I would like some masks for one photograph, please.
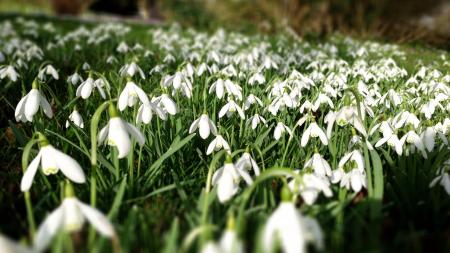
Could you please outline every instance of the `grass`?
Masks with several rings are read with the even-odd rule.
[[[39,26],[50,22],[55,28],[56,32],[48,32],[41,28],[28,28],[25,22],[17,22],[18,16],[3,15],[0,22],[12,21],[21,38],[28,39],[44,50],[44,59],[28,61],[28,68],[20,71],[20,80],[15,84],[3,78],[1,96],[2,141],[0,188],[0,232],[17,240],[32,241],[23,194],[19,188],[22,172],[20,161],[23,149],[35,131],[39,131],[45,134],[52,145],[75,158],[83,168],[89,181],[84,185],[75,185],[76,196],[86,204],[92,201],[92,178],[96,180],[96,207],[110,218],[119,236],[122,252],[179,252],[185,249],[186,238],[199,228],[209,228],[206,237],[217,239],[226,225],[227,215],[234,212],[243,223],[239,234],[246,243],[247,252],[255,252],[257,237],[267,219],[280,202],[279,191],[285,179],[279,176],[285,166],[289,170],[301,168],[316,147],[335,170],[340,158],[346,153],[351,134],[349,127],[337,129],[328,147],[315,140],[306,149],[299,146],[304,127],[299,127],[291,140],[287,134],[278,141],[273,140],[273,129],[279,119],[292,128],[302,115],[295,109],[290,109],[275,117],[264,111],[270,127],[254,130],[236,117],[218,119],[218,112],[225,103],[211,95],[204,101],[204,91],[214,81],[204,76],[195,79],[192,99],[186,99],[180,93],[173,96],[179,110],[177,114],[164,121],[155,116],[149,125],[138,125],[145,136],[146,144],[141,148],[137,145],[127,158],[118,160],[114,149],[104,145],[98,148],[98,166],[95,172],[91,168],[91,136],[89,125],[99,105],[104,101],[95,90],[87,101],[75,97],[75,87],[66,83],[66,78],[77,70],[84,78],[88,75],[80,67],[86,62],[111,84],[111,98],[118,97],[127,80],[118,74],[122,64],[136,61],[146,74],[146,80],[136,78],[136,82],[153,97],[162,94],[161,82],[165,74],[173,74],[185,65],[183,46],[195,42],[188,30],[177,27],[161,27],[163,33],[178,33],[181,39],[166,42],[174,47],[175,62],[168,63],[162,73],[148,74],[151,69],[162,62],[168,52],[152,36],[159,27],[128,24],[131,29],[125,36],[108,32],[111,37],[98,45],[87,44],[87,39],[98,24],[42,17],[24,18],[36,21]],[[448,146],[441,149],[435,148],[425,160],[419,153],[399,157],[389,146],[382,146],[374,152],[364,152],[367,173],[373,185],[357,194],[332,184],[333,198],[325,198],[322,194],[314,205],[307,205],[299,200],[297,206],[301,212],[316,218],[325,234],[325,252],[443,252],[449,251],[450,200],[442,187],[428,188],[436,171],[449,156]],[[208,194],[205,188],[209,171],[221,167],[225,156],[223,152],[208,156],[205,152],[209,143],[188,132],[189,126],[205,109],[235,153],[234,160],[248,147],[264,172],[251,188],[241,183],[241,191],[229,202],[221,205],[216,197],[216,186]],[[282,34],[271,36],[235,36],[248,39],[250,47],[262,41],[267,42],[270,52],[277,52],[285,59],[298,52],[311,58],[291,66],[302,73],[310,73],[306,66],[315,59],[322,63],[330,59],[341,59],[352,65],[356,59],[351,54],[362,45],[370,47],[373,42],[360,41],[337,35],[319,41],[314,38],[300,42]],[[383,58],[392,57],[411,77],[422,64],[449,74],[449,52],[411,45],[391,45],[380,43],[383,47],[372,51],[364,59],[372,64]],[[60,79],[47,82],[41,88],[52,106],[55,116],[51,121],[40,114],[33,123],[17,123],[14,119],[14,110],[20,98],[26,94],[44,61],[53,65],[59,71]],[[34,219],[38,224],[61,203],[64,182],[62,174],[46,177],[39,172],[30,191]],[[94,237],[90,229],[87,227],[71,236],[62,232],[52,244],[50,252],[111,252],[111,243],[102,237]],[[65,46],[48,49],[49,44],[59,41],[55,34],[66,34],[82,25],[91,31],[77,41],[69,40]],[[75,104],[82,113],[86,126],[83,130],[72,126],[66,129],[64,125]],[[122,40],[131,46],[138,43],[151,51],[150,56],[144,56],[144,51],[128,54],[117,53],[116,49]],[[270,102],[264,87],[252,87],[242,81],[243,94],[252,92],[264,99],[265,104]],[[383,93],[393,86],[401,92],[407,77],[381,82]],[[264,74],[268,84],[272,84],[278,79],[286,79],[288,74],[269,69]],[[124,110],[121,116],[129,122],[135,122],[137,106]],[[429,122],[436,123],[449,116],[440,110]],[[199,252],[201,240],[195,240],[189,248],[188,252]],[[398,108],[386,111],[376,110],[383,117],[394,116]],[[105,60],[111,53],[117,57],[118,63],[109,66]],[[98,127],[103,127],[109,120],[105,111],[100,117]],[[315,114],[317,122],[322,122],[325,114],[324,107]],[[313,53],[314,49],[321,51],[328,57],[321,58]],[[339,52],[334,56],[328,48],[333,44]],[[373,125],[377,119],[369,118],[366,125]],[[83,48],[79,51],[73,50],[76,42]],[[31,151],[32,159],[38,150],[35,146]],[[350,80],[351,85],[355,86],[358,80]],[[313,91],[306,96],[316,96]],[[0,40],[8,41],[7,35]],[[260,110],[251,109],[252,114]]]

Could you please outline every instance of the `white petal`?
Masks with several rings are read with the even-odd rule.
[[[58,167],[64,175],[72,181],[76,183],[85,183],[86,179],[85,180],[85,175],[81,167],[74,159],[67,155],[56,149],[54,149],[53,155],[55,160]]]
[[[117,117],[110,119],[109,124],[109,129],[108,140],[109,144],[114,146],[117,147],[118,151],[118,158],[123,158],[128,155],[131,149],[131,142],[126,128],[121,119]]]
[[[131,135],[133,137],[136,139],[140,146],[143,146],[145,143],[145,138],[143,134],[142,134],[140,130],[133,125],[127,122],[124,122],[126,127],[128,131]]]
[[[79,201],[77,201],[79,205],[81,211],[85,216],[90,223],[92,224],[95,229],[103,235],[108,237],[112,237],[115,236],[115,231],[113,226],[110,222],[106,216],[97,210]]]
[[[39,227],[34,239],[34,249],[38,252],[43,252],[47,247],[51,240],[61,227],[63,219],[64,212],[61,206],[56,209],[49,215],[46,218]]]
[[[207,139],[210,134],[210,126],[208,117],[206,115],[202,115],[200,118],[199,125],[199,132],[202,139]]]
[[[44,112],[47,116],[47,117],[52,118],[53,116],[53,112],[51,107],[49,103],[44,96],[40,95],[40,104]]]
[[[30,188],[32,184],[33,180],[38,168],[41,158],[41,152],[38,153],[38,154],[29,165],[24,174],[21,181],[21,191],[28,191]]]

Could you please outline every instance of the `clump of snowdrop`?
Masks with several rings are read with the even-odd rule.
[[[340,183],[340,186],[348,189],[352,189],[355,193],[361,191],[363,187],[366,188],[367,186],[367,181],[365,169],[364,164],[364,160],[363,156],[359,150],[353,150],[342,157],[338,164],[338,168],[332,172],[331,183]]]

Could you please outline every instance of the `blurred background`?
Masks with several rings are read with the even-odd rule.
[[[256,32],[273,33],[288,29],[300,35],[324,36],[337,31],[355,36],[388,39],[400,42],[424,42],[447,48],[450,46],[450,0],[0,0],[0,12],[36,13],[79,16],[93,18],[104,17],[132,19],[141,22],[155,23],[176,21],[184,26],[192,26],[198,29],[214,29],[219,26],[245,32]]]

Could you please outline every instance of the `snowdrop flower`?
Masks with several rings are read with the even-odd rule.
[[[224,166],[217,170],[214,174],[212,178],[212,184],[217,187],[218,200],[222,203],[224,203],[228,201],[237,193],[239,185],[240,180],[241,176],[248,185],[253,184],[253,181],[248,173],[244,170],[235,166],[232,161],[230,156],[227,156]]]
[[[213,121],[209,118],[207,114],[203,113],[198,119],[194,120],[189,129],[189,134],[191,134],[197,130],[197,128],[199,129],[199,133],[202,139],[207,139],[211,132],[213,135],[217,135],[217,129]]]
[[[0,79],[5,79],[3,78],[8,77],[12,82],[16,82],[18,78],[20,76],[16,71],[13,66],[9,65],[7,66],[3,66],[5,67],[0,68]]]
[[[256,84],[260,85],[264,83],[266,81],[264,75],[262,75],[262,74],[258,72],[254,74],[250,77],[249,82],[250,85],[254,85]]]
[[[209,242],[207,242],[202,248],[201,253],[222,253],[220,247],[215,243],[211,241]]]
[[[284,124],[282,122],[278,122],[276,128],[275,126],[274,135],[275,140],[279,140],[284,132],[288,132],[289,135],[292,136],[292,130]]]
[[[326,95],[321,93],[315,101],[313,105],[312,110],[315,112],[319,108],[321,104],[326,103],[332,108],[334,108],[334,105],[330,98]]]
[[[124,42],[123,41],[118,45],[117,49],[116,47],[117,52],[122,53],[127,53],[130,49],[128,45]]]
[[[450,167],[450,159],[446,161],[445,161],[442,168],[440,168],[437,172],[438,176],[434,178],[431,182],[429,186],[430,188],[435,186],[439,183],[445,190],[448,195],[450,195],[450,175],[448,171],[449,171]]]
[[[0,234],[0,252],[5,253],[30,253],[34,252],[33,250],[29,248],[14,241],[13,241],[6,237]]]
[[[301,180],[296,179],[292,180],[288,183],[288,187],[295,193],[299,193],[306,204],[309,205],[313,205],[322,191],[326,197],[330,197],[333,195],[330,186],[329,180],[324,176],[319,175],[315,173],[305,172],[307,173],[302,174]],[[296,170],[295,173],[297,173],[300,171]]]
[[[84,128],[84,122],[81,115],[80,114],[77,110],[76,107],[70,115],[68,120],[66,120],[66,127],[67,129],[70,125],[70,124],[69,120],[74,124],[79,127],[82,128]]]
[[[34,240],[34,249],[38,252],[43,252],[48,246],[56,234],[62,231],[69,232],[75,232],[81,229],[86,220],[102,235],[111,238],[117,237],[113,226],[105,215],[96,209],[89,206],[78,200],[74,195],[73,189],[70,184],[66,184],[66,190],[65,188],[66,195],[61,205],[50,214],[46,218],[39,227]]]
[[[404,126],[411,125],[416,129],[417,129],[420,123],[420,121],[415,114],[411,113],[407,111],[404,111],[400,113],[393,119],[393,126],[397,129],[398,129]]]
[[[436,107],[436,106],[440,105],[438,106],[442,107],[440,103],[433,99],[432,99],[427,103],[422,105],[420,112],[424,114],[424,115],[427,119],[431,119],[431,118],[435,111]]]
[[[420,136],[412,130],[410,131],[408,131],[400,140],[401,146],[405,147],[405,143],[412,144],[421,152],[424,158],[427,158],[427,153],[426,153],[424,144],[422,138],[418,137]]]
[[[229,216],[227,223],[227,227],[225,231],[222,235],[219,243],[220,249],[222,253],[242,253],[244,252],[244,248],[241,240],[239,240],[238,236],[235,230],[235,221],[233,216]]]
[[[42,95],[38,89],[37,81],[36,80],[33,82],[33,86],[30,92],[20,100],[16,107],[15,111],[15,115],[16,121],[27,122],[27,121],[32,122],[33,120],[33,116],[36,114],[40,107],[42,108],[45,114],[49,118],[53,118],[53,112],[51,107],[49,103],[46,98]]]
[[[67,178],[76,183],[80,183],[80,184],[85,182],[85,175],[79,164],[74,159],[67,155],[56,149],[51,145],[49,143],[45,136],[39,133],[38,134],[40,149],[39,153],[37,155],[28,166],[22,178],[21,183],[21,191],[27,191],[30,189],[39,166],[40,163],[42,171],[45,175],[55,174],[60,170]]]
[[[133,62],[129,64],[125,64],[119,71],[120,75],[123,76],[133,77],[137,72],[143,80],[145,77],[144,73],[140,67],[134,62]]]
[[[262,108],[263,104],[262,101],[256,96],[252,94],[250,94],[245,101],[244,106],[244,110],[248,110],[252,104],[258,103]]]
[[[229,154],[231,154],[231,150],[229,145],[225,139],[219,134],[218,136],[217,134],[213,141],[212,140],[207,149],[207,150],[206,154],[208,155],[212,153],[213,151],[217,151],[216,152],[222,149],[222,148]]]
[[[309,241],[316,241],[321,239],[316,237],[322,233],[317,233],[317,229],[309,230],[313,222],[306,221],[306,219],[295,207],[291,199],[292,199],[291,194],[285,186],[282,191],[282,201],[277,208],[272,214],[267,221],[262,234],[262,240],[264,252],[273,252],[274,248],[278,241],[281,248],[284,253],[301,253],[306,252],[306,246]]]
[[[76,96],[85,99],[89,98],[93,90],[93,88],[97,88],[102,98],[105,99],[106,97],[106,95],[102,87],[99,82],[95,81],[94,80],[90,75],[88,78],[79,85],[76,91]]]
[[[267,126],[267,122],[266,121],[263,117],[258,114],[255,114],[249,118],[247,122],[248,124],[250,121],[252,130],[256,129],[259,124],[261,123],[266,126]]]
[[[304,169],[308,168],[312,168],[315,174],[323,176],[330,176],[332,175],[332,171],[330,166],[328,163],[320,154],[316,152],[304,165]]]
[[[359,150],[355,150],[349,153],[348,153],[339,161],[338,165],[338,169],[334,170],[332,174],[331,181],[332,183],[336,183],[340,182],[340,186],[349,189],[351,188],[354,192],[359,192],[363,187],[367,188],[367,180],[364,168],[364,158]]]
[[[163,94],[153,99],[152,98],[152,102],[156,103],[159,107],[163,109],[163,110],[171,115],[175,115],[177,112],[177,107],[174,101],[166,94]]]
[[[115,146],[118,150],[118,157],[119,159],[123,158],[127,156],[131,150],[131,144],[130,135],[137,140],[137,141],[141,147],[145,144],[145,138],[138,128],[123,120],[119,116],[119,114],[115,108],[111,103],[109,109],[110,119],[106,126],[99,132],[98,139],[99,144],[104,142],[111,146]]]
[[[181,90],[182,94],[188,98],[192,98],[192,89],[193,89],[191,80],[187,77],[183,73],[178,71],[174,75],[165,77],[163,83],[163,87],[167,87],[172,86],[174,90],[172,96],[176,91]]]
[[[402,155],[403,147],[402,149],[402,144],[399,139],[397,135],[388,124],[382,124],[382,128],[383,126],[387,126],[381,129],[384,137],[377,141],[376,145],[375,143],[375,148],[377,148],[386,143],[390,146],[395,148],[395,150],[398,155]]]
[[[83,82],[83,78],[76,72],[74,74],[70,75],[67,79],[67,81],[69,84],[76,85]]]
[[[433,127],[428,127],[422,132],[421,136],[422,140],[425,145],[425,146],[428,151],[428,152],[432,152],[434,148],[435,144],[436,131],[435,130]]]
[[[241,168],[239,169],[248,170],[253,169],[254,172],[257,177],[260,173],[260,169],[255,160],[253,159],[248,151],[245,151],[242,156],[238,159],[236,163],[236,167]]]
[[[328,139],[324,132],[323,131],[317,124],[316,122],[312,122],[304,132],[301,139],[301,146],[304,147],[306,146],[310,138],[311,137],[315,138],[319,137],[323,145],[328,145]]]
[[[138,124],[142,123],[146,124],[150,123],[150,122],[152,118],[153,112],[158,115],[158,117],[162,120],[167,120],[167,114],[155,104],[152,102],[147,102],[149,103],[144,103],[139,107],[136,118],[136,123]]]
[[[139,87],[133,82],[132,81],[128,81],[125,87],[121,93],[118,100],[118,107],[120,111],[123,111],[127,106],[131,107],[135,105],[137,101],[137,97],[141,102],[141,103],[145,104],[149,103],[149,100],[147,94]]]
[[[345,106],[335,113],[331,112],[327,116],[325,121],[328,125],[327,126],[327,137],[331,139],[331,135],[333,128],[333,126],[335,122],[340,126],[344,126],[348,124],[350,124],[364,136],[366,137],[367,136],[367,132],[360,117],[358,116],[357,109],[353,106]]]
[[[241,87],[238,86],[228,79],[224,81],[224,80],[219,78],[219,79],[214,82],[209,89],[209,94],[210,94],[215,91],[216,92],[216,96],[220,99],[224,97],[225,92],[229,94],[230,95],[235,96],[238,100],[242,100],[242,94]]]
[[[38,76],[39,80],[44,81],[45,79],[45,75],[48,75],[52,76],[55,80],[57,80],[59,79],[59,75],[55,68],[51,65],[47,65],[39,71]]]
[[[227,117],[231,117],[232,114],[237,111],[238,113],[238,114],[242,120],[245,119],[245,115],[244,112],[240,106],[235,103],[233,99],[230,99],[227,104],[224,105],[219,112],[219,118],[221,118],[225,115],[227,115]]]

